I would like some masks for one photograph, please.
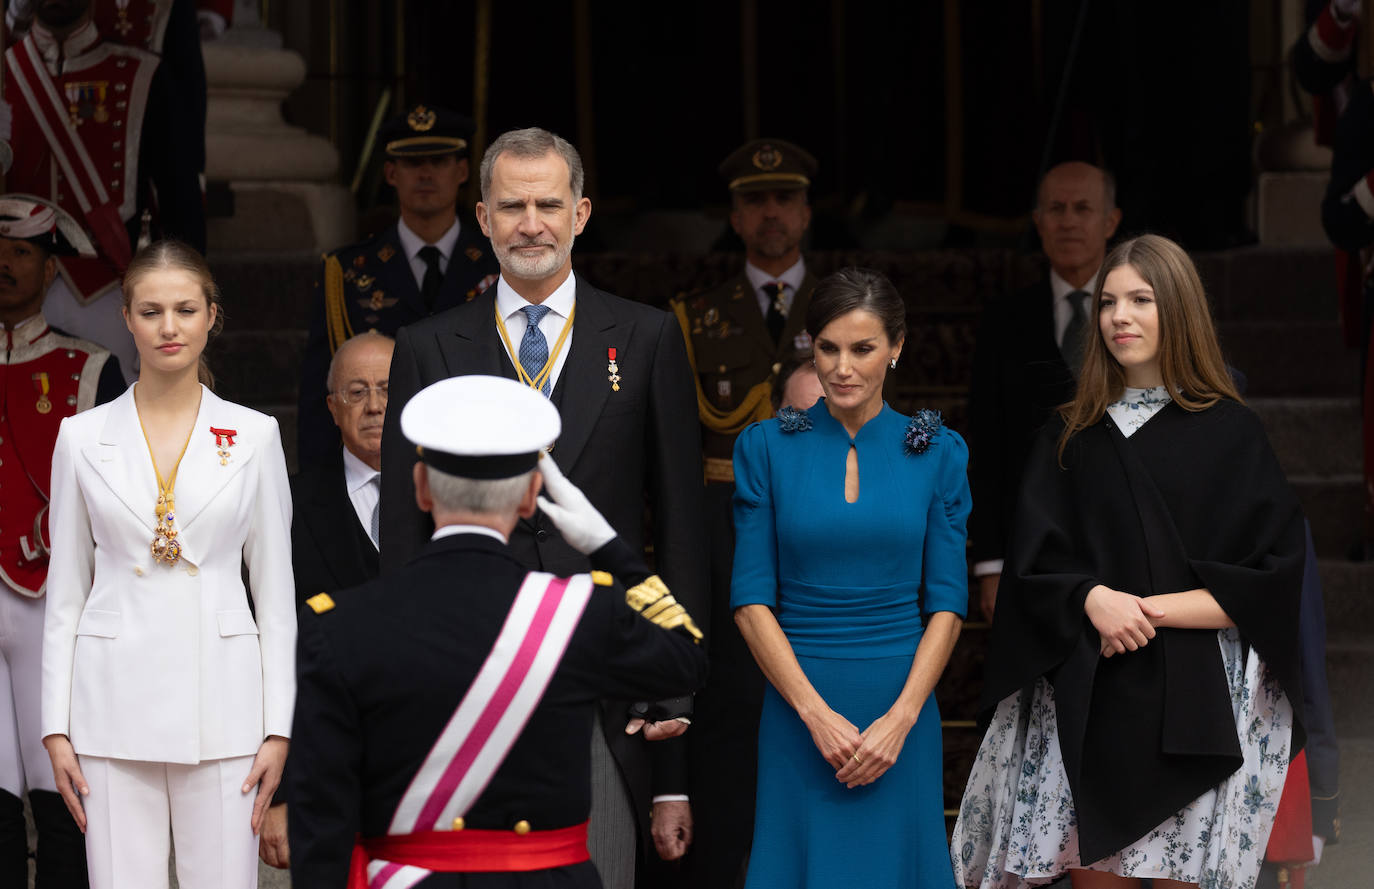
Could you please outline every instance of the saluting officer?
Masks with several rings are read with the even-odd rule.
[[[746,262],[741,274],[712,289],[675,300],[673,307],[685,335],[696,376],[706,485],[706,512],[710,542],[712,675],[706,690],[697,697],[695,726],[691,734],[692,754],[691,798],[695,813],[694,850],[687,869],[701,885],[732,885],[751,842],[758,714],[762,695],[762,676],[733,622],[729,601],[734,542],[731,500],[734,492],[732,455],[736,436],[747,424],[773,416],[771,390],[783,365],[810,356],[812,343],[805,329],[805,313],[817,279],[807,271],[801,248],[811,217],[807,191],[818,164],[804,149],[778,138],[749,141],[729,155],[718,168],[731,193],[730,225],[746,245]]]
[[[0,683],[0,886],[27,886],[28,852],[21,796],[26,786],[39,835],[37,885],[59,889],[86,885],[85,849],[81,833],[58,793],[49,760],[41,742],[39,694],[49,546],[47,519],[52,456],[61,420],[117,396],[125,390],[118,363],[106,349],[51,328],[42,311],[45,295],[58,270],[56,257],[95,256],[95,250],[78,222],[55,205],[27,196],[0,196],[0,410],[0,484],[5,504],[0,513],[0,675],[6,677]]]
[[[458,192],[469,177],[469,144],[475,125],[465,116],[433,106],[420,105],[386,122],[378,134],[386,155],[384,178],[396,191],[401,216],[395,224],[361,241],[325,256],[312,298],[309,336],[303,363],[299,397],[299,455],[301,462],[333,458],[340,447],[339,431],[325,409],[326,381],[331,355],[344,341],[365,330],[375,330],[392,337],[403,326],[472,299],[496,282],[499,269],[488,241],[473,221],[457,217]]]
[[[594,714],[601,698],[657,699],[690,693],[704,680],[706,662],[691,618],[579,490],[543,454],[561,432],[559,411],[540,393],[512,380],[473,374],[435,382],[408,400],[399,429],[420,453],[413,470],[416,503],[434,519],[432,540],[399,570],[352,590],[313,596],[302,610],[297,659],[298,678],[289,813],[293,884],[301,889],[344,886],[356,835],[362,837],[348,885],[387,889],[459,886],[602,886],[586,845]],[[534,515],[537,506],[598,570],[565,578],[526,569],[506,545],[515,524]]]

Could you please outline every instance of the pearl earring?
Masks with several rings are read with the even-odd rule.
[[[897,366],[897,360],[895,357],[890,360],[890,368],[895,370]]]

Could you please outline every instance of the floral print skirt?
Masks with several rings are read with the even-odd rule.
[[[952,837],[951,855],[957,886],[984,889],[1014,889],[1048,884],[1072,868],[1086,867],[1128,877],[1163,878],[1199,884],[1202,889],[1253,889],[1283,788],[1289,759],[1292,723],[1292,706],[1253,649],[1246,650],[1235,628],[1217,632],[1244,760],[1236,772],[1128,847],[1086,866],[1078,861],[1075,810],[1059,748],[1053,690],[1045,679],[1039,679],[1032,693],[1013,694],[1000,703],[974,762]]]

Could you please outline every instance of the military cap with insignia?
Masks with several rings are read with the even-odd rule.
[[[731,191],[739,192],[802,188],[808,187],[818,167],[816,159],[805,150],[789,142],[778,139],[756,139],[746,143],[731,153],[719,166],[719,172]]]
[[[390,159],[433,156],[451,154],[463,159],[469,155],[469,144],[475,130],[475,123],[464,115],[441,108],[421,104],[386,121],[380,129],[379,140],[383,146],[385,155]]]
[[[0,196],[0,238],[29,241],[52,255],[95,257],[96,253],[94,246],[81,225],[69,214],[51,202],[32,195],[15,193]]]
[[[427,386],[409,400],[401,414],[401,429],[406,438],[416,446],[421,461],[441,472],[467,479],[486,480],[515,477],[536,468],[540,454],[553,444],[561,430],[561,419],[556,407],[546,398],[525,385],[503,377],[468,375],[445,379]]]

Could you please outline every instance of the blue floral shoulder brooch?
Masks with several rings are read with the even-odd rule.
[[[812,421],[808,413],[791,407],[783,407],[777,412],[777,417],[781,431],[788,432],[809,431],[812,427]]]
[[[943,418],[940,411],[931,409],[922,409],[915,413],[906,428],[903,439],[906,453],[910,455],[919,455],[925,453],[934,442],[934,438],[943,424]]]

